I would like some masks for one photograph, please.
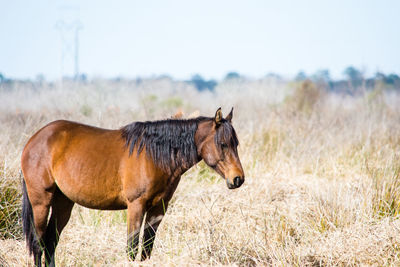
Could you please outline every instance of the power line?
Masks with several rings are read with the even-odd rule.
[[[62,18],[59,19],[55,25],[60,34],[61,40],[61,59],[60,66],[61,76],[61,80],[67,75],[68,71],[66,68],[67,64],[67,61],[70,57],[73,61],[73,68],[74,78],[76,81],[79,77],[79,32],[83,29],[83,25],[78,16],[79,9],[74,7],[62,7],[60,9]]]

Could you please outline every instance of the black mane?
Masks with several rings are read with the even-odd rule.
[[[206,121],[210,121],[214,120],[213,118],[201,117],[185,120],[177,119],[171,119],[155,121],[138,122],[134,122],[122,128],[122,136],[125,140],[126,147],[129,148],[129,154],[131,156],[136,146],[138,156],[146,147],[146,153],[154,162],[159,168],[171,174],[179,167],[187,169],[196,164],[199,160],[197,152],[197,148],[194,139],[195,133],[198,127],[199,122]],[[217,130],[215,137],[215,143],[219,146],[223,143],[236,149],[238,142],[236,134],[231,124],[224,120]]]
[[[129,147],[129,154],[130,156],[133,152],[136,145],[138,156],[145,146],[147,155],[150,156],[158,167],[170,174],[178,167],[189,168],[198,162],[197,149],[194,140],[194,136],[200,121],[211,120],[211,118],[199,117],[198,118],[185,120],[170,119],[157,121],[135,122],[128,125],[122,128],[122,136],[125,140],[126,147]]]

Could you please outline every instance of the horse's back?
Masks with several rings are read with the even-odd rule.
[[[29,140],[25,146],[22,155],[22,166],[31,164],[39,160],[43,162],[43,160],[47,161],[54,157],[53,152],[65,147],[70,141],[74,142],[83,136],[87,135],[95,137],[97,135],[109,130],[107,130],[78,123],[65,120],[57,120],[46,125],[35,133]]]

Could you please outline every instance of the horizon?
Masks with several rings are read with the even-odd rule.
[[[205,77],[199,73],[196,73],[187,78],[181,78],[166,74],[153,74],[146,76],[114,76],[107,77],[99,75],[90,76],[85,73],[80,73],[79,77],[69,76],[57,77],[48,79],[44,74],[40,73],[32,77],[12,77],[0,72],[0,78],[4,79],[4,81],[27,82],[48,82],[48,83],[64,81],[87,81],[89,82],[97,80],[103,80],[114,81],[118,80],[122,81],[147,80],[170,79],[171,81],[182,82],[192,82],[197,79],[203,80],[205,82],[210,81],[214,81],[218,83],[237,78],[229,78],[228,75],[234,73],[239,75],[238,78],[244,81],[253,81],[267,79],[273,79],[284,82],[297,81],[304,81],[306,80],[317,81],[321,79],[325,81],[338,82],[347,81],[352,78],[343,76],[339,77],[329,77],[329,79],[325,79],[325,77],[318,76],[318,72],[310,74],[302,73],[307,75],[302,78],[297,78],[301,71],[295,75],[289,76],[285,76],[278,73],[271,72],[261,76],[253,76],[243,75],[235,71],[231,71],[217,79]],[[391,75],[395,75],[395,77],[400,78],[400,74],[393,72],[387,73],[377,72],[367,76],[362,73],[360,78],[364,80],[378,80],[382,78],[377,76],[377,74],[382,74],[389,78]]]

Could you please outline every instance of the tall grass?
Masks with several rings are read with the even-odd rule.
[[[86,84],[64,84],[63,88],[44,84],[39,88],[22,85],[0,90],[0,123],[1,205],[7,209],[6,220],[1,219],[0,258],[9,265],[29,265],[33,262],[28,256],[20,236],[19,213],[19,159],[23,146],[31,135],[46,123],[60,118],[80,121],[102,127],[117,128],[132,121],[167,118],[181,110],[187,115],[197,111],[211,117],[220,105],[226,113],[235,106],[233,122],[240,140],[239,154],[246,174],[246,182],[239,190],[228,190],[223,180],[202,162],[184,175],[158,232],[153,257],[142,264],[146,266],[172,265],[243,265],[336,266],[353,265],[398,266],[400,262],[400,186],[399,182],[400,160],[400,96],[379,90],[353,97],[328,93],[313,83],[287,84],[269,80],[247,81],[242,80],[230,81],[218,85],[215,92],[198,92],[188,85],[167,79],[145,80],[140,83],[125,82],[96,81]],[[59,266],[93,266],[138,265],[129,261],[125,253],[126,235],[126,211],[95,211],[80,207],[75,207],[70,221],[62,235],[56,256]]]
[[[7,179],[2,179],[0,183],[0,238],[4,239],[9,238],[19,239],[22,237],[20,220],[21,206],[21,194],[18,185],[11,181]]]

